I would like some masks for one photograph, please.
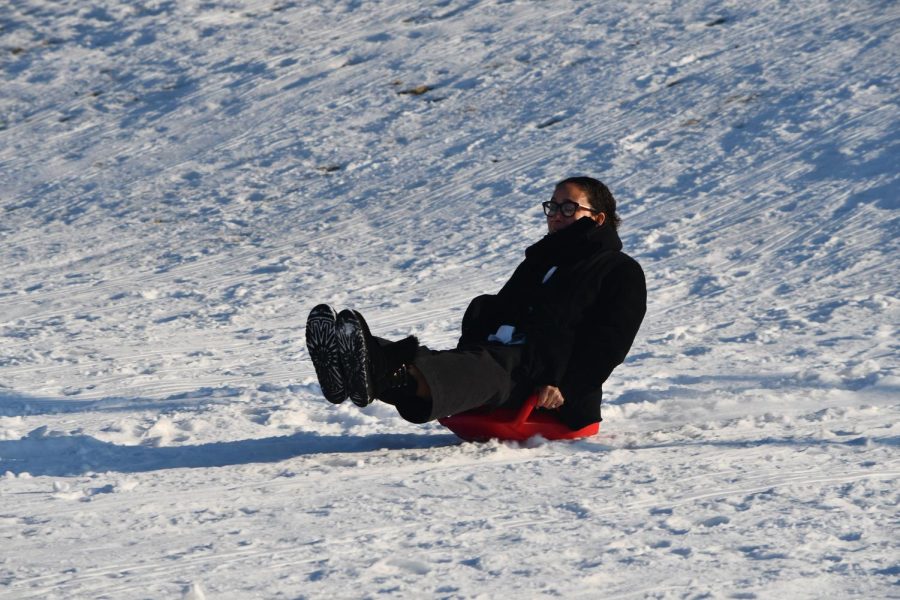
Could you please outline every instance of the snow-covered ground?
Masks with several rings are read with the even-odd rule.
[[[15,0],[0,5],[0,596],[12,598],[535,598],[900,598],[900,378],[899,374],[900,6],[895,0],[712,2],[528,0],[335,1]],[[410,426],[385,405],[333,407],[322,400],[303,343],[305,314],[318,301],[358,308],[384,337],[415,333],[434,348],[452,346],[468,299],[497,289],[545,227],[539,206],[558,179],[577,173],[606,180],[621,203],[623,242],[648,275],[649,310],[631,355],[609,380],[601,435],[573,443],[463,444],[437,424]]]

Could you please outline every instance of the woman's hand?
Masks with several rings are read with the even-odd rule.
[[[556,386],[541,386],[534,391],[537,395],[537,402],[536,406],[539,408],[545,408],[554,410],[559,408],[563,405],[565,401],[561,392]]]

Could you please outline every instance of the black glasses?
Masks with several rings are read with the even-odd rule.
[[[557,212],[561,212],[564,217],[571,217],[580,209],[588,210],[593,213],[599,212],[590,207],[584,206],[569,200],[567,200],[561,203],[558,203],[551,201],[542,202],[543,209],[546,216],[550,217],[554,216]]]

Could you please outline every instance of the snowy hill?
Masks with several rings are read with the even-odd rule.
[[[20,0],[0,6],[0,473],[0,598],[595,597],[881,598],[900,595],[897,522],[900,428],[898,360],[900,221],[900,4],[884,1],[715,3],[450,0],[419,2]],[[623,244],[648,273],[649,312],[630,356],[608,381],[600,436],[572,443],[463,444],[437,424],[410,426],[385,405],[332,407],[322,399],[302,341],[306,314],[319,301],[363,311],[377,335],[416,334],[432,348],[452,346],[468,299],[497,289],[546,228],[539,205],[559,179],[579,173],[606,181],[621,204]]]

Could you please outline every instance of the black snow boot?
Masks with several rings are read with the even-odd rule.
[[[355,311],[343,310],[337,315],[336,326],[338,344],[347,392],[352,402],[361,407],[369,405],[374,399],[383,397],[392,390],[410,387],[411,378],[408,374],[407,367],[414,359],[418,345],[417,337],[411,336],[399,341],[382,345],[372,336],[362,315]]]
[[[336,317],[335,312],[329,305],[322,304],[315,307],[310,311],[306,324],[306,343],[309,356],[313,363],[322,393],[329,402],[336,404],[342,403],[348,396],[338,350],[338,342],[336,332]]]

